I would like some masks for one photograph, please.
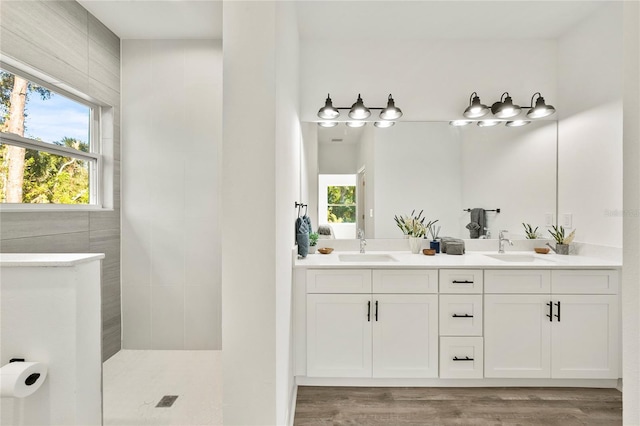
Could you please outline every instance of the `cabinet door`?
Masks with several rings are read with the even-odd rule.
[[[373,377],[390,377],[399,378],[408,377],[421,378],[438,376],[438,295],[401,295],[373,294]]]
[[[372,335],[373,307],[369,308],[371,304],[371,294],[312,294],[307,296],[307,376],[312,377],[371,377],[372,355]]]
[[[485,377],[498,378],[550,378],[550,363],[551,323],[548,316],[549,312],[550,295],[485,295],[484,317],[485,353]]]
[[[553,296],[554,308],[554,316],[559,314],[559,318],[555,317],[552,326],[552,378],[578,378],[615,379],[619,377],[618,300],[617,296],[610,295],[564,295],[562,296]]]

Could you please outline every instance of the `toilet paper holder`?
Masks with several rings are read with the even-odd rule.
[[[34,373],[30,375],[24,380],[27,386],[31,386],[35,383],[37,382],[41,375],[40,373]],[[25,362],[25,358],[11,358],[8,363],[19,362]]]

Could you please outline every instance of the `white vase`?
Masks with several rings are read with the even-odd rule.
[[[423,238],[419,237],[408,236],[409,244],[409,246],[412,253],[415,254],[419,254],[422,247],[422,244]]]
[[[309,250],[308,253],[311,254],[315,254],[316,252],[317,246],[315,245],[313,246],[309,246]]]

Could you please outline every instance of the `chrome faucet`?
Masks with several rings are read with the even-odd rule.
[[[365,252],[365,247],[367,243],[367,242],[365,238],[364,232],[362,229],[358,229],[357,234],[357,236],[360,241],[360,253],[364,254]]]
[[[509,232],[506,230],[501,230],[499,233],[499,244],[498,253],[505,253],[504,244],[506,242],[508,242],[510,246],[513,246],[513,242],[509,239],[504,237],[504,233]]]

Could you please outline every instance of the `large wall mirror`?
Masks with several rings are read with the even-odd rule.
[[[441,236],[471,238],[467,224],[471,221],[469,209],[484,208],[489,238],[496,238],[500,229],[510,230],[510,237],[524,236],[523,221],[539,227],[540,234],[546,234],[546,224],[550,214],[555,220],[557,196],[557,123],[553,121],[537,121],[521,127],[479,127],[475,125],[455,127],[446,122],[399,122],[391,128],[376,128],[370,123],[360,128],[351,128],[342,123],[332,128],[323,128],[314,123],[303,123],[302,177],[303,199],[308,202],[315,228],[319,225],[329,224],[336,238],[355,238],[357,228],[363,228],[367,238],[402,238],[403,234],[395,224],[394,216],[423,211],[428,221],[438,219]]]

